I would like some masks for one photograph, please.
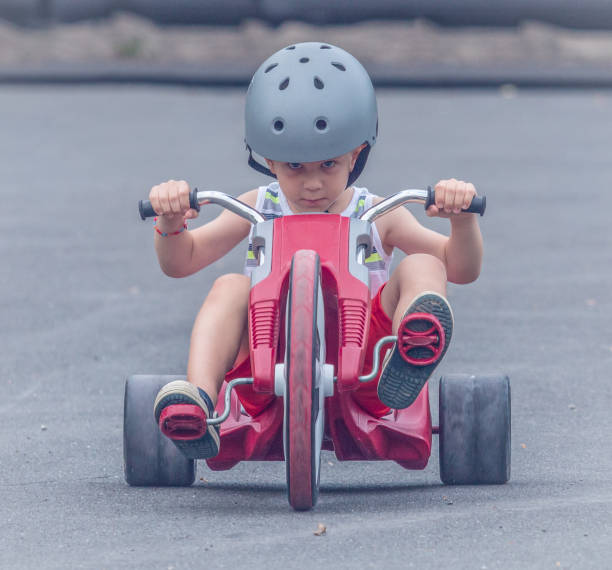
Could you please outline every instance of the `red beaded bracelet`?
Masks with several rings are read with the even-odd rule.
[[[185,219],[184,222],[183,228],[177,231],[169,233],[165,232],[163,232],[156,227],[156,226],[158,219],[156,216],[154,219],[154,228],[155,230],[160,236],[165,237],[177,235],[183,232],[187,229],[187,225]]]

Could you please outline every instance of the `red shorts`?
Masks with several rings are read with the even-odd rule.
[[[392,322],[382,308],[380,298],[384,286],[383,284],[372,301],[369,331],[366,348],[366,354],[362,374],[370,372],[372,368],[373,350],[377,341],[381,338],[392,334]],[[356,391],[352,392],[353,397],[360,406],[374,417],[382,417],[389,412],[390,408],[381,403],[377,395],[378,375],[373,381],[362,383]],[[248,414],[254,416],[263,411],[275,397],[273,395],[257,393],[253,390],[252,385],[240,385],[235,388],[242,404]],[[235,366],[226,376],[226,381],[236,378],[245,378],[252,377],[250,358],[248,357]]]

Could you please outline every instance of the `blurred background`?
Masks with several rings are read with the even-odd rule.
[[[246,84],[258,63],[279,48],[290,43],[321,38],[346,48],[365,64],[377,85],[412,85],[434,86],[457,85],[577,85],[612,86],[612,3],[608,0],[474,0],[429,2],[424,0],[127,0],[0,0],[0,81],[102,80],[235,85]]]

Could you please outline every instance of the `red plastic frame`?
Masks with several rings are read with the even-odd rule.
[[[325,434],[323,448],[334,451],[339,460],[392,460],[408,469],[423,469],[427,464],[431,451],[432,429],[427,384],[410,408],[394,411],[382,418],[372,417],[357,404],[350,393],[360,385],[358,376],[369,371],[363,371],[370,313],[370,292],[368,287],[349,271],[349,218],[330,214],[310,214],[281,217],[275,220],[272,252],[268,246],[266,254],[272,256],[271,273],[250,290],[249,329],[251,352],[251,367],[254,379],[253,390],[263,394],[274,394],[274,365],[284,359],[284,318],[291,261],[296,251],[304,249],[314,250],[320,255],[322,287],[325,307],[327,362],[334,365],[338,380],[332,397],[326,398]],[[283,420],[283,401],[278,397],[261,413],[254,418],[243,413],[235,390],[231,397],[231,414],[221,425],[220,453],[206,462],[215,471],[227,469],[244,460],[283,460],[282,424]],[[217,412],[222,413],[225,384],[217,403]]]

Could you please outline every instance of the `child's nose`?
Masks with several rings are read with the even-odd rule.
[[[322,188],[322,184],[321,180],[318,175],[314,174],[309,174],[304,181],[304,186],[305,190],[314,191],[318,190]]]

